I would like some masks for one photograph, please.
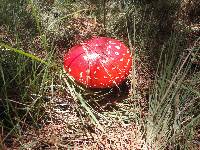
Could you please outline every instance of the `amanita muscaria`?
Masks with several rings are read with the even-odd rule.
[[[64,68],[67,73],[71,76],[78,82],[90,88],[108,88],[113,86],[118,85],[128,76],[131,69],[132,63],[132,58],[131,53],[127,47],[123,43],[118,40],[110,38],[104,37],[94,37],[80,44],[73,47],[65,54],[64,59]]]

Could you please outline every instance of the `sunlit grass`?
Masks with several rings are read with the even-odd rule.
[[[165,54],[165,58],[166,62],[161,63],[162,68],[159,74],[156,78],[155,83],[151,91],[149,102],[149,108],[147,120],[147,141],[156,147],[156,149],[163,149],[169,146],[174,147],[172,148],[177,148],[177,146],[181,148],[186,148],[186,147],[190,149],[189,144],[193,145],[191,140],[194,135],[190,132],[195,126],[198,121],[199,115],[195,114],[188,114],[186,110],[194,107],[192,104],[194,99],[198,98],[198,91],[196,94],[192,94],[183,88],[191,67],[191,64],[189,63],[189,59],[195,48],[196,47],[192,47],[188,52],[188,53],[183,60],[173,58],[174,52],[170,52],[173,54],[169,56],[169,53]],[[172,51],[176,51],[176,47],[179,45],[176,42],[177,37],[175,35],[176,39],[170,41],[166,47]],[[185,135],[183,139],[177,138],[181,135]],[[183,123],[185,121],[187,122],[184,126]],[[184,134],[187,132],[192,134]],[[189,117],[189,120],[184,120]],[[190,127],[189,124],[194,124]]]

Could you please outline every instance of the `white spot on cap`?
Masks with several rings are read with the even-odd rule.
[[[97,70],[100,70],[100,67],[97,67]]]
[[[69,68],[68,71],[71,72],[71,68]]]
[[[100,57],[99,54],[95,53],[90,53],[92,54],[88,54],[82,57],[86,60],[92,60],[90,59],[94,60]]]
[[[111,48],[111,45],[109,45],[108,48]]]
[[[94,74],[96,74],[96,71],[94,71]]]
[[[113,67],[112,70],[115,70],[116,68],[117,67]]]
[[[119,55],[119,53],[117,52],[114,53],[117,55]]]
[[[105,76],[104,76],[105,79],[109,77]]]
[[[123,61],[123,58],[121,58],[120,61]]]
[[[119,79],[119,77],[114,78],[117,79]]]
[[[112,45],[117,44],[111,41],[109,41],[109,44],[114,44]]]
[[[120,46],[115,46],[115,48],[120,49]]]
[[[83,76],[83,72],[80,72],[80,78],[84,77]]]
[[[128,65],[130,61],[130,60],[129,58],[127,64]]]
[[[102,63],[107,63],[108,61],[108,59],[104,59],[103,61],[102,59]]]
[[[87,69],[86,72],[88,75],[90,73],[90,69]]]
[[[91,77],[90,76],[86,76],[87,79],[91,79]]]
[[[84,84],[86,84],[86,81],[83,81]]]

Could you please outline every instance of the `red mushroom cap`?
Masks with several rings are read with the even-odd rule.
[[[110,38],[104,37],[93,37],[93,38],[73,47],[65,54],[64,59],[64,69],[78,82],[90,88],[108,88],[120,84],[128,75],[131,69],[132,63],[132,58],[131,54],[129,50],[123,43],[118,40]]]

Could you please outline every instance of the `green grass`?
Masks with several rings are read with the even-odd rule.
[[[192,141],[194,137],[193,131],[195,127],[199,122],[199,115],[198,104],[194,108],[194,99],[198,99],[200,93],[197,90],[194,94],[184,88],[186,84],[185,81],[190,75],[189,70],[191,69],[191,65],[188,61],[192,53],[196,47],[192,47],[185,58],[182,60],[178,60],[173,58],[174,54],[173,50],[174,51],[178,45],[176,41],[177,37],[174,39],[166,47],[170,49],[172,56],[168,53],[165,60],[169,60],[161,64],[162,68],[156,80],[150,96],[149,103],[149,112],[148,110],[149,115],[147,118],[148,122],[147,123],[147,140],[156,145],[156,149],[164,149],[167,145],[172,144],[172,147],[175,149],[179,147],[181,149],[195,149],[189,145],[192,145]],[[185,118],[189,118],[184,125],[183,126],[183,122],[187,119]],[[187,86],[193,89],[194,87],[189,84]],[[188,113],[192,109],[197,111]],[[182,135],[184,139],[179,139],[180,135]],[[198,80],[194,81],[198,83]]]
[[[3,1],[5,5],[2,4],[2,8],[1,13],[5,13],[10,10],[12,7],[14,8],[12,14],[1,18],[1,25],[7,26],[3,32],[2,30],[3,37],[1,40],[0,72],[1,72],[0,79],[1,87],[0,92],[1,104],[0,102],[1,110],[1,124],[6,135],[4,139],[11,135],[21,136],[24,124],[26,122],[35,126],[38,126],[38,121],[44,114],[42,110],[42,104],[43,98],[40,96],[35,96],[32,94],[38,95],[42,94],[44,84],[48,78],[49,67],[51,58],[51,53],[53,52],[46,53],[45,61],[35,55],[31,54],[30,51],[34,52],[34,49],[28,49],[32,48],[31,41],[27,40],[33,40],[33,35],[38,34],[36,33],[37,27],[36,29],[33,23],[33,29],[29,28],[28,29],[23,25],[29,23],[34,20],[29,12],[28,14],[23,8],[28,4],[24,1],[16,2]],[[23,28],[27,34],[25,33],[18,32],[19,28]],[[16,23],[13,22],[13,18],[16,18]],[[7,41],[5,40],[4,41],[4,36],[9,40]],[[9,6],[5,4],[10,4]],[[14,41],[12,42],[7,42],[9,41]]]
[[[0,126],[3,132],[0,148],[5,144],[7,139],[12,138],[19,142],[22,149],[26,147],[33,148],[35,144],[40,143],[39,139],[31,143],[27,144],[20,140],[29,129],[36,131],[43,128],[49,120],[53,119],[53,114],[56,109],[52,103],[56,99],[58,104],[63,96],[66,104],[68,102],[75,107],[72,109],[78,114],[70,117],[79,117],[79,122],[65,125],[66,132],[72,128],[76,130],[75,135],[78,136],[83,131],[90,134],[93,130],[87,128],[95,128],[101,130],[97,133],[92,133],[98,135],[100,131],[105,134],[110,131],[113,124],[118,123],[121,125],[128,124],[135,124],[137,131],[136,136],[131,136],[132,141],[144,141],[144,146],[149,146],[158,149],[195,149],[195,142],[196,130],[199,125],[200,117],[199,106],[200,108],[199,97],[200,96],[199,85],[200,81],[198,68],[194,68],[193,60],[198,61],[199,44],[199,39],[187,40],[189,32],[184,25],[177,26],[183,30],[180,32],[175,30],[176,20],[175,16],[180,6],[180,2],[165,1],[167,2],[157,1],[150,2],[136,1],[132,4],[131,1],[81,1],[59,0],[54,2],[48,1],[38,1],[36,0],[24,1],[17,0],[15,1],[4,0],[0,5],[0,24],[1,28],[0,39]],[[67,49],[79,40],[84,40],[93,35],[101,35],[113,37],[121,40],[125,42],[134,54],[133,70],[130,76],[131,84],[131,94],[117,103],[112,105],[111,109],[104,109],[104,104],[100,102],[107,97],[114,89],[102,91],[92,91],[78,85],[65,73],[63,72],[62,61],[63,48]],[[156,73],[154,74],[153,85],[149,85],[147,92],[137,88],[137,73],[141,71],[137,69],[137,62],[145,66],[146,61]],[[82,18],[88,22],[93,21],[89,31],[84,31],[84,26],[81,24]],[[144,111],[140,101],[145,98],[146,106],[146,116],[141,115]],[[96,20],[99,27],[92,28]],[[74,37],[81,34],[80,39],[75,39]],[[147,93],[148,98],[141,94],[143,92]],[[99,138],[97,143],[102,142]],[[51,112],[47,112],[52,107]],[[108,102],[112,99],[106,99]],[[59,47],[60,43],[64,44]],[[77,23],[77,27],[73,25]],[[144,55],[147,57],[140,57]]]

